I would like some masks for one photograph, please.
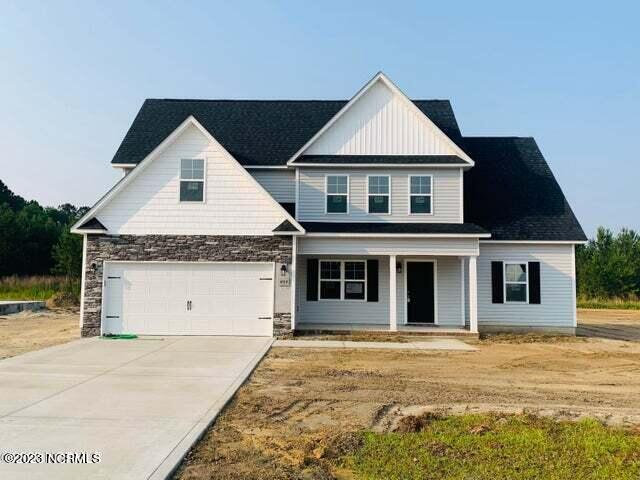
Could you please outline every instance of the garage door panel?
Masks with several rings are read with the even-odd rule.
[[[105,331],[112,333],[128,332],[141,334],[176,335],[272,335],[273,281],[273,264],[239,263],[149,263],[116,263],[108,265],[108,272],[120,272],[122,277],[120,294],[116,285],[105,293],[105,301],[115,309],[121,301],[122,319],[120,323],[107,324]],[[187,307],[189,300],[191,308]]]

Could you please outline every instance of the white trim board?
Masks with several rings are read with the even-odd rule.
[[[543,240],[481,240],[482,243],[486,243],[507,244],[575,244],[587,244],[589,241],[571,241],[573,240],[565,241]]]
[[[130,182],[135,178],[185,131],[190,126],[194,126],[210,141],[216,144],[225,157],[230,160],[232,165],[247,178],[260,193],[282,212],[284,218],[288,220],[297,228],[302,232],[305,232],[304,228],[274,199],[246,169],[192,116],[190,116],[165,139],[127,175],[122,178],[84,215],[72,226],[71,233],[82,234],[88,232],[83,230],[77,230],[85,221],[94,216],[119,192]]]
[[[307,150],[319,138],[333,125],[375,84],[380,81],[402,100],[409,109],[411,110],[431,128],[435,130],[438,134],[442,136],[445,142],[459,157],[468,162],[471,167],[475,164],[473,160],[441,130],[382,72],[381,70],[368,82],[313,136],[288,160],[287,165],[292,165],[294,160]]]

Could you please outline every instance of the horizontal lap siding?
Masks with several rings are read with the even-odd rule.
[[[358,222],[409,222],[460,223],[461,194],[461,181],[460,170],[455,168],[438,169],[328,169],[300,168],[299,219],[305,221]],[[433,175],[433,215],[409,215],[408,210],[409,202],[408,193],[409,175]],[[349,214],[325,214],[325,178],[326,174],[349,174]],[[391,179],[391,215],[368,214],[367,174],[389,175]]]
[[[140,235],[152,234],[255,235],[269,234],[284,218],[283,213],[253,181],[232,160],[227,158],[218,144],[210,141],[197,128],[190,126],[162,153],[156,158],[97,214],[97,218],[113,233]],[[179,181],[180,161],[184,158],[206,158],[205,203],[179,203]]]
[[[276,201],[284,203],[295,203],[295,170],[250,170],[251,175],[273,196]]]
[[[402,255],[414,254],[425,255],[478,255],[478,240],[471,238],[448,238],[365,238],[299,238],[298,253],[318,255],[324,254],[365,255],[387,255],[391,254]]]
[[[297,290],[296,295],[298,306],[296,324],[315,323],[389,325],[389,263],[388,258],[378,257],[356,257],[359,259],[379,258],[379,302],[373,302],[328,300],[306,301],[306,288],[307,282],[306,257],[299,257],[297,265]],[[313,258],[321,258],[342,259],[338,256],[334,255],[328,257],[319,256]]]
[[[480,326],[485,325],[509,326],[574,327],[574,317],[573,284],[574,280],[573,263],[573,245],[515,244],[481,244],[478,262],[478,321]],[[541,304],[493,304],[491,293],[491,261],[539,261],[541,270]]]

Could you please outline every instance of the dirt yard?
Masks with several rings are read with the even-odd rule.
[[[494,336],[478,342],[479,351],[469,353],[366,350],[293,349],[273,348],[213,426],[189,455],[176,476],[181,479],[224,478],[240,479],[277,478],[288,479],[349,477],[345,472],[336,472],[329,458],[339,452],[349,433],[369,429],[383,431],[392,430],[402,416],[435,410],[452,413],[467,412],[529,412],[561,419],[575,419],[585,416],[596,417],[611,425],[638,425],[640,419],[640,342],[592,338],[526,337]],[[611,334],[611,325],[626,325],[634,339],[635,329],[640,330],[640,312],[599,311],[579,312],[592,337],[597,327]]]
[[[66,342],[80,337],[79,324],[79,315],[78,311],[62,310],[41,310],[36,312],[26,311],[16,314],[0,316],[0,359],[17,355],[27,352]]]

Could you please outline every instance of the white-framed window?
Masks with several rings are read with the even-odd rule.
[[[180,166],[180,183],[179,198],[180,202],[204,202],[205,174],[204,176],[205,167],[205,163],[204,159],[181,159]]]
[[[512,303],[528,303],[528,266],[527,262],[514,262],[512,263],[504,262],[504,296],[505,302]]]
[[[409,175],[409,214],[424,214],[428,215],[433,213],[433,180],[431,175]]]
[[[371,175],[367,177],[368,201],[368,214],[389,214],[391,206],[390,203],[390,176],[378,176]]]
[[[348,175],[328,175],[325,177],[326,207],[326,213],[348,213],[349,193],[349,179]]]
[[[319,296],[320,300],[366,300],[366,261],[360,260],[320,260],[319,271]]]

